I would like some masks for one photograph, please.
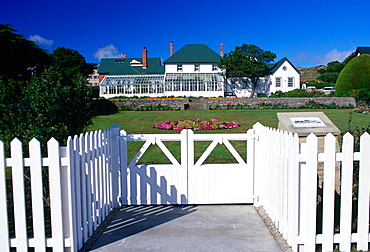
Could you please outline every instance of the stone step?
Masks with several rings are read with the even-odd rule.
[[[184,110],[208,110],[208,108],[206,100],[203,98],[188,98],[186,102],[185,100],[184,106]]]

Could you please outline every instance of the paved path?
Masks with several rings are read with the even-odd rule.
[[[123,207],[117,214],[103,233],[95,243],[91,250],[100,252],[107,251],[111,252],[126,251],[159,251],[164,252],[177,251],[187,251],[191,252],[200,251],[282,251],[252,205],[190,205],[188,206],[133,206]]]

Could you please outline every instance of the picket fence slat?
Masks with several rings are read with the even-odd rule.
[[[329,133],[325,138],[324,152],[325,156],[324,167],[324,177],[325,181],[323,185],[323,203],[323,213],[331,213],[335,211],[335,206],[334,208],[335,200],[335,163],[336,143],[336,139],[333,135]],[[323,231],[323,240],[322,251],[329,251],[333,250],[334,232],[334,214],[323,214]]]
[[[358,198],[358,232],[359,240],[357,248],[359,250],[368,250],[369,236],[369,204],[370,182],[370,162],[369,155],[368,151],[370,150],[370,136],[368,133],[364,133],[360,139],[360,149],[361,155],[359,171],[359,182],[358,189],[359,187]]]
[[[8,224],[7,203],[7,198],[6,177],[6,165],[5,167],[6,160],[5,162],[4,144],[1,140],[0,143],[0,219],[4,221],[2,225],[0,225],[0,247],[5,251],[3,252],[8,252],[9,250],[9,236],[8,232],[9,228]]]
[[[62,195],[60,186],[56,186],[53,186],[54,182],[55,184],[60,185],[61,181],[60,166],[59,143],[53,138],[47,142],[48,149],[49,169],[50,198],[51,218],[51,223],[53,238],[53,251],[63,251],[64,243],[63,228],[62,215]]]
[[[35,251],[45,251],[45,237],[44,210],[43,193],[42,166],[41,147],[40,142],[33,138],[29,144],[30,163],[31,186],[32,200],[33,230],[35,241]]]
[[[22,144],[19,140],[15,138],[11,143],[12,172],[12,181],[13,185],[13,194],[14,214],[15,232],[15,236],[17,244],[17,248],[21,251],[26,251],[28,246],[27,235],[26,214],[25,197],[24,174],[23,153]]]
[[[341,212],[340,221],[340,239],[339,249],[342,251],[350,251],[351,247],[352,220],[352,207],[347,207],[352,205],[352,190],[341,190],[341,201],[340,214]],[[354,149],[354,138],[350,133],[346,133],[343,138],[343,145],[342,150],[343,154],[341,184],[342,188],[352,188],[353,174],[353,161],[354,157],[353,153]]]

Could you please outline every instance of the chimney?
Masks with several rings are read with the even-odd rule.
[[[220,47],[220,56],[223,57],[224,55],[224,46],[221,42]]]
[[[121,58],[127,58],[127,55],[125,54],[121,54]]]
[[[174,53],[174,47],[172,39],[170,42],[170,55],[171,57]]]
[[[147,68],[147,50],[145,46],[142,50],[142,68],[145,69]]]

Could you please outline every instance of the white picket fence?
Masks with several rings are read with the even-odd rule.
[[[316,251],[318,243],[322,246],[322,251],[332,251],[336,249],[343,251],[351,251],[351,246],[356,244],[357,250],[368,251],[370,238],[369,227],[370,160],[370,136],[366,133],[361,137],[360,152],[354,152],[354,139],[348,132],[344,137],[341,152],[337,152],[337,139],[331,134],[325,135],[324,153],[318,153],[318,139],[313,133],[308,136],[305,143],[300,143],[297,135],[265,127],[257,123],[253,128],[258,138],[255,143],[255,192],[258,198],[254,205],[262,205],[265,210],[294,251]],[[323,205],[322,222],[322,234],[316,234],[318,215],[317,216],[318,194],[317,171],[318,162],[324,162],[324,177],[322,201]],[[352,188],[353,167],[354,161],[359,161],[359,170],[358,216],[352,216]],[[335,176],[336,162],[341,162],[341,175],[340,202],[335,202]],[[335,203],[340,204],[340,227],[335,227],[334,222],[335,216]],[[357,227],[357,232],[353,232],[353,219]]]
[[[117,142],[116,138],[119,133],[119,128],[113,127],[106,130],[88,133],[68,139],[67,147],[60,147],[56,139],[51,139],[47,144],[47,157],[42,157],[40,143],[34,138],[29,144],[29,157],[23,157],[22,143],[16,138],[11,143],[11,158],[6,158],[4,154],[4,144],[0,140],[0,218],[2,223],[0,227],[0,245],[1,251],[10,251],[10,248],[17,248],[17,251],[28,251],[28,247],[32,247],[36,251],[46,251],[47,246],[56,251],[78,251],[102,222],[112,209],[120,206],[114,198],[117,188],[111,185],[118,185],[118,155],[117,151],[111,149],[111,142]],[[51,224],[51,238],[46,236],[43,186],[49,187]],[[11,169],[12,181],[13,207],[10,206],[10,212],[14,210],[14,222],[8,217],[6,173],[7,167]],[[27,206],[25,191],[24,174],[29,167],[30,177],[32,204]],[[49,177],[48,185],[43,185],[42,174],[42,169],[47,169]],[[26,219],[32,218],[32,234],[27,234],[28,227]],[[26,215],[26,208],[32,208],[32,217]],[[9,226],[8,222],[15,223]]]
[[[127,169],[127,157],[122,155],[120,144],[125,144],[124,136],[120,134],[120,127],[114,126],[110,129],[88,133],[68,139],[67,147],[60,147],[56,140],[52,139],[48,142],[47,157],[42,157],[39,142],[34,138],[29,144],[29,155],[23,156],[22,143],[15,138],[11,143],[11,157],[5,157],[4,144],[0,141],[0,218],[3,222],[0,226],[0,248],[4,251],[9,251],[11,247],[21,251],[27,251],[29,246],[38,251],[45,251],[48,246],[55,251],[78,251],[104,220],[113,208],[118,208],[124,200],[122,196],[125,181],[121,175]],[[248,155],[248,165],[254,164],[254,205],[262,205],[294,251],[315,251],[317,244],[322,245],[322,251],[332,251],[337,244],[340,251],[349,251],[354,243],[358,250],[368,251],[370,238],[369,229],[370,159],[370,137],[367,133],[362,136],[360,152],[353,152],[353,137],[349,134],[345,135],[341,152],[336,152],[336,138],[330,134],[325,137],[325,149],[323,153],[317,153],[317,137],[312,134],[307,138],[307,143],[301,145],[297,135],[265,127],[258,123],[248,132],[254,136],[248,143]],[[324,173],[322,234],[316,234],[317,218],[317,162],[324,162]],[[51,238],[45,235],[42,169],[48,169],[49,178],[51,225]],[[335,212],[335,192],[334,187],[335,167],[338,160],[341,164],[340,213],[339,232],[335,231],[334,220]],[[360,175],[358,201],[358,216],[352,216],[352,177],[354,160],[360,163]],[[11,169],[13,205],[8,207],[14,212],[14,222],[8,215],[6,173],[6,169]],[[26,206],[24,175],[26,169],[30,169],[31,190],[32,198],[31,205]],[[32,235],[28,234],[26,207],[32,207]],[[352,230],[353,219],[357,220],[356,232]]]

